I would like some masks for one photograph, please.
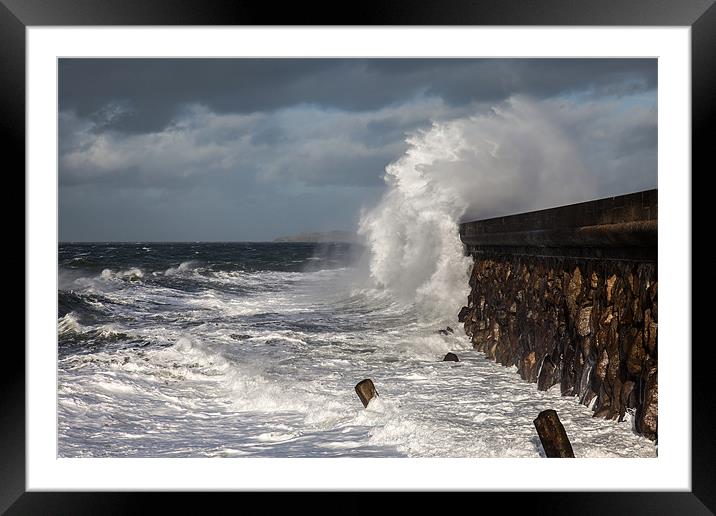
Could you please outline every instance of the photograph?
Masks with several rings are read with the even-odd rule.
[[[693,345],[693,294],[702,282],[693,252],[694,177],[712,145],[715,0],[624,0],[588,5],[556,1],[449,2],[429,7],[406,1],[367,3],[347,13],[316,4],[276,6],[227,0],[129,3],[117,0],[0,0],[1,107],[8,180],[21,170],[25,184],[6,191],[25,197],[24,230],[24,346],[6,345],[0,418],[0,514],[136,514],[154,500],[183,513],[206,511],[213,493],[243,503],[252,492],[338,492],[357,498],[368,492],[464,492],[514,508],[553,514],[714,514],[714,445],[704,382],[710,378],[709,345]]]
[[[57,458],[647,458],[658,460],[658,90],[658,58],[274,57],[60,57],[57,61]]]

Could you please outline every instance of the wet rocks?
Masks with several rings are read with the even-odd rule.
[[[643,344],[642,332],[640,330],[630,347],[628,347],[626,353],[626,366],[629,373],[637,378],[641,374],[643,366],[648,356],[647,350],[644,349]]]
[[[577,305],[577,297],[581,294],[582,281],[581,270],[577,266],[570,276],[566,271],[565,274],[565,279],[568,279],[568,283],[566,295],[566,303],[570,313],[574,317]]]
[[[526,351],[524,355],[519,368],[521,376],[529,381],[536,382],[538,370],[537,369],[537,359],[536,355],[534,351]]]
[[[656,439],[657,435],[658,419],[658,383],[657,368],[654,364],[649,370],[647,374],[647,379],[643,389],[643,404],[637,409],[636,418],[636,427],[637,431],[652,439]]]
[[[656,264],[613,260],[595,260],[549,257],[482,254],[475,258],[470,280],[471,289],[467,306],[462,307],[458,316],[475,349],[506,366],[516,366],[521,377],[538,385],[543,391],[559,383],[562,394],[577,396],[581,402],[594,408],[596,416],[621,419],[628,409],[637,413],[637,431],[651,438],[656,438],[657,416],[656,404],[658,347],[658,288]]]
[[[614,274],[608,278],[607,281],[606,294],[607,302],[609,303],[611,302],[612,292],[614,285],[616,282],[617,276]]]
[[[364,407],[367,407],[369,403],[374,397],[378,396],[378,394],[373,383],[372,379],[364,379],[355,386],[355,390],[362,403]]]
[[[537,382],[539,390],[544,391],[548,390],[551,387],[559,382],[558,368],[557,367],[552,360],[550,356],[545,356],[538,374]]]
[[[456,354],[452,353],[453,352],[448,352],[443,359],[443,361],[454,362],[459,362],[459,359]]]
[[[547,458],[574,458],[574,453],[569,439],[556,411],[550,409],[541,412],[534,421],[535,426]]]
[[[583,337],[591,333],[591,317],[593,306],[589,306],[581,309],[579,312],[577,323],[577,333]]]

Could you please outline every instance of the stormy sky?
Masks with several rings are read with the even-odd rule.
[[[488,217],[543,207],[538,192],[561,188],[564,177],[528,176],[533,168],[549,169],[547,133],[559,134],[559,146],[569,145],[583,184],[559,197],[573,202],[657,187],[657,64],[653,59],[61,59],[59,63],[59,237],[63,241],[262,241],[299,232],[355,228],[362,209],[376,205],[387,187],[383,177],[386,165],[399,159],[409,147],[406,138],[437,123],[463,119],[485,121],[483,130],[471,132],[490,142],[489,117],[515,104],[533,106],[514,119],[521,139],[506,136],[504,141],[520,148],[520,169],[483,174],[492,190],[468,213],[472,217]],[[535,111],[548,120],[549,132],[528,121]],[[539,160],[530,161],[529,144],[540,143]],[[536,190],[534,177],[545,183]]]

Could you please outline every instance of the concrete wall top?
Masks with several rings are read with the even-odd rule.
[[[658,214],[657,189],[634,193],[520,214],[468,222],[460,224],[460,237],[471,253],[483,253],[543,254],[547,255],[656,260]]]

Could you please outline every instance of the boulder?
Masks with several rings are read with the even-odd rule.
[[[523,379],[530,381],[535,381],[537,372],[536,369],[537,363],[537,359],[536,355],[534,351],[529,351],[523,356],[521,366],[521,375]]]
[[[459,362],[457,355],[451,352],[450,352],[446,354],[443,360],[444,361]]]
[[[636,337],[627,351],[626,364],[628,372],[634,376],[638,376],[641,374],[643,365],[647,357],[647,353],[643,346],[643,341],[642,332],[639,331]]]
[[[638,409],[636,417],[636,430],[653,441],[657,438],[658,422],[658,381],[657,366],[652,366],[649,370],[646,381],[643,394],[643,405]]]
[[[577,333],[581,336],[588,336],[591,332],[591,317],[593,308],[592,306],[588,306],[583,308],[579,311],[577,322]]]
[[[579,267],[576,267],[567,285],[566,302],[569,311],[573,318],[576,314],[577,307],[577,299],[580,294],[582,286],[582,276]]]
[[[454,330],[449,326],[448,325],[445,329],[441,329],[437,331],[438,334],[445,335],[453,334],[454,332]]]
[[[607,279],[606,284],[606,291],[607,303],[611,303],[612,297],[612,292],[617,279],[617,278],[616,274],[613,274]]]
[[[549,356],[545,356],[543,360],[538,376],[538,390],[545,391],[560,381],[557,374],[558,369]]]

